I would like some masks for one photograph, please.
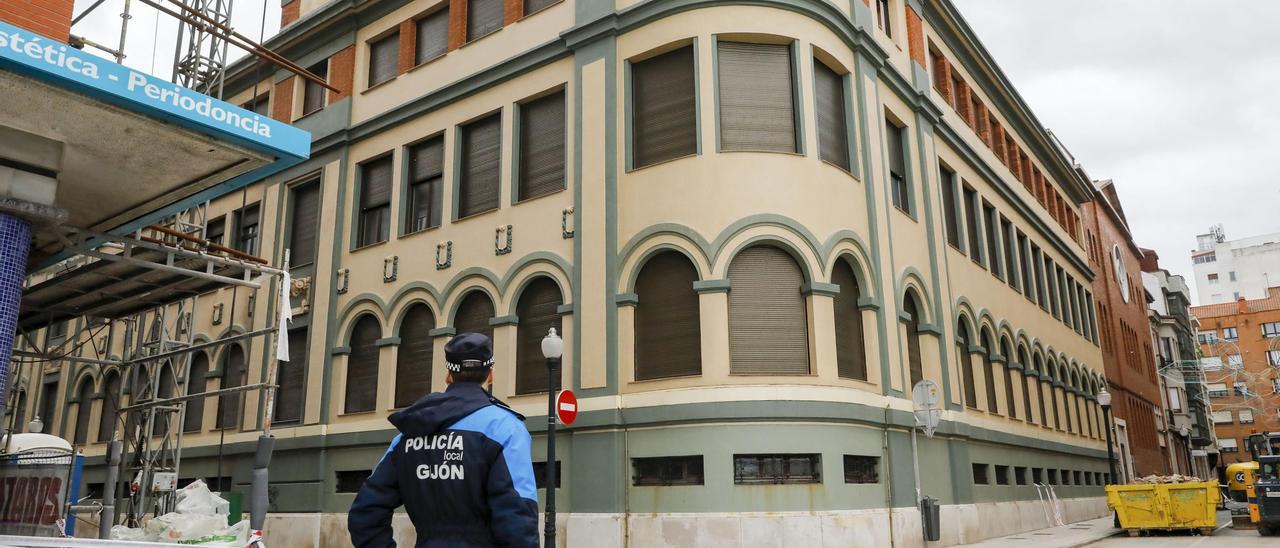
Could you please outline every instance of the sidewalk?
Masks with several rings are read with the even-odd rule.
[[[1109,514],[1105,517],[1068,524],[1064,526],[1035,530],[988,540],[973,544],[967,544],[962,546],[977,548],[1044,547],[1062,548],[1084,546],[1121,533],[1122,529],[1113,528],[1113,516]]]

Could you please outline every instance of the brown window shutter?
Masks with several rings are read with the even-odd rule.
[[[489,322],[494,316],[494,305],[488,296],[482,291],[476,290],[467,294],[459,305],[454,317],[454,328],[458,334],[471,332],[484,334],[492,339],[493,329]]]
[[[632,131],[633,167],[641,167],[697,153],[697,134],[695,81],[693,47],[688,46],[632,64]]]
[[[97,441],[107,441],[111,439],[119,410],[119,402],[121,383],[120,375],[114,371],[108,373],[103,384],[103,400]]]
[[[399,59],[399,31],[380,39],[370,44],[370,53],[368,85],[370,87],[391,79],[398,75]]]
[[[810,370],[805,299],[799,290],[804,280],[800,268],[789,254],[776,247],[761,245],[742,250],[727,269],[731,287],[729,295],[729,313],[731,373],[763,375],[774,374],[808,374]]]
[[[909,318],[906,324],[908,360],[910,382],[912,387],[923,379],[923,373],[919,334],[919,311],[914,297],[909,295],[905,298],[904,309]]]
[[[520,114],[519,191],[519,199],[524,200],[548,194],[565,188],[566,160],[565,94],[562,90],[552,94],[521,105],[519,109]]]
[[[288,334],[289,348],[289,361],[277,363],[277,390],[273,421],[282,424],[300,421],[304,410],[306,373],[309,355],[308,348],[308,328],[304,327],[290,330]]]
[[[292,205],[289,247],[290,251],[290,266],[295,267],[310,264],[314,262],[317,243],[317,234],[319,219],[320,181],[314,181],[295,188],[292,193]]]
[[[349,342],[350,352],[348,359],[346,378],[344,413],[352,413],[375,410],[376,399],[379,359],[379,348],[376,341],[381,337],[381,327],[375,317],[366,314],[358,320],[353,328]]]
[[[504,19],[504,0],[469,0],[466,13],[467,18],[466,27],[467,32],[466,41],[470,42],[502,29]]]
[[[682,254],[668,250],[651,257],[640,270],[634,287],[639,300],[634,316],[635,334],[635,379],[640,380],[701,374],[701,347],[699,297],[692,285],[699,278],[693,264]]]
[[[196,352],[191,359],[188,376],[186,380],[186,395],[200,394],[206,391],[209,362],[207,354],[203,352]],[[202,424],[205,398],[197,398],[187,401],[183,426],[184,432],[198,432],[202,430]]]
[[[850,169],[850,160],[845,106],[844,77],[815,59],[814,64],[817,126],[820,158],[847,171]]]
[[[443,181],[442,177],[443,163],[443,137],[437,137],[413,146],[408,150],[408,176],[409,182],[408,203],[404,209],[406,214],[405,225],[406,232],[415,232],[440,225],[441,219]]]
[[[995,386],[995,379],[992,366],[991,355],[994,349],[987,333],[984,329],[980,337],[980,344],[983,348],[982,361],[984,369],[983,371],[987,397],[988,411],[992,413],[998,413],[997,396]]]
[[[957,329],[956,342],[958,357],[960,362],[965,400],[965,406],[977,408],[976,387],[971,356],[969,348],[971,344],[967,326],[961,323]]]
[[[435,318],[433,312],[425,305],[419,304],[414,306],[404,315],[398,336],[401,340],[398,352],[396,368],[394,406],[398,408],[407,407],[431,391],[434,347],[433,339],[429,333],[435,326]]]
[[[865,353],[864,328],[862,320],[862,313],[857,306],[860,296],[860,289],[851,267],[845,260],[838,260],[832,275],[832,282],[839,286],[840,291],[834,298],[837,362],[837,369],[839,377],[867,380],[867,367]]]
[[[458,200],[459,218],[499,208],[499,196],[501,141],[500,113],[496,113],[488,117],[461,127],[462,162],[459,187],[460,196]]]
[[[393,156],[388,155],[361,165],[360,194],[360,218],[358,241],[360,246],[386,241],[389,236],[390,222],[389,209],[393,171]]]
[[[94,387],[91,379],[85,379],[82,383],[77,395],[79,402],[76,417],[76,423],[73,441],[74,445],[79,446],[83,445],[88,441],[87,438],[93,403],[93,393]]]
[[[523,0],[523,14],[528,15],[561,2],[562,0]]]
[[[516,394],[526,394],[546,391],[548,387],[548,373],[546,363],[541,351],[541,342],[551,327],[562,332],[561,319],[558,309],[563,301],[560,289],[557,283],[549,278],[541,277],[527,285],[519,299],[516,313],[519,320],[517,336]]]
[[[245,355],[242,346],[234,344],[223,349],[221,389],[240,387],[245,383],[246,371]],[[219,428],[238,429],[240,425],[241,393],[218,396],[218,405],[216,426]]]
[[[448,40],[449,10],[448,5],[424,17],[417,22],[416,34],[415,65],[420,64],[445,54],[448,50]]]
[[[324,108],[325,104],[326,96],[328,90],[320,84],[310,80],[303,80],[304,84],[303,110],[302,113],[304,116]],[[328,74],[328,59],[308,68],[308,71],[322,79],[327,80]]]
[[[270,103],[271,107],[272,116],[275,120],[289,123],[293,121],[292,112],[292,108],[293,86],[296,79],[292,78],[288,78],[276,84],[274,94],[275,100]]]
[[[795,152],[797,148],[790,45],[723,42],[717,44],[719,88],[720,146],[725,150]]]

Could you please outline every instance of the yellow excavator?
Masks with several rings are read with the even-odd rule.
[[[1249,507],[1250,521],[1255,524],[1260,536],[1270,536],[1280,533],[1280,432],[1254,433],[1247,438],[1248,448],[1254,462],[1232,464],[1227,468],[1228,480],[1228,488],[1233,497],[1236,484],[1243,485]]]

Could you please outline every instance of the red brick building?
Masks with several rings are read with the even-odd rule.
[[[64,43],[68,42],[73,10],[74,0],[0,0],[0,21],[34,32]]]
[[[1094,200],[1084,204],[1082,208],[1091,261],[1096,269],[1092,288],[1096,299],[1098,325],[1108,389],[1112,394],[1112,412],[1115,420],[1117,451],[1125,474],[1131,477],[1169,473],[1168,464],[1161,446],[1159,432],[1164,428],[1160,389],[1149,329],[1146,297],[1141,278],[1142,250],[1134,243],[1113,181],[1095,181]]]
[[[1245,441],[1251,433],[1280,430],[1280,419],[1277,414],[1280,404],[1276,381],[1280,365],[1280,287],[1271,287],[1266,298],[1192,307],[1192,313],[1199,318],[1200,330],[1198,335],[1206,384],[1221,455],[1219,464],[1224,467],[1232,463],[1251,460]]]

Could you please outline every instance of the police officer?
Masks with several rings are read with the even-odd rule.
[[[484,334],[462,333],[452,338],[445,346],[448,389],[443,393],[431,393],[409,407],[388,417],[399,433],[359,491],[349,511],[349,531],[355,548],[395,547],[391,525],[393,510],[403,504],[417,532],[417,547],[538,547],[536,489],[531,460],[531,438],[520,415],[486,392],[483,385],[492,383],[492,341]]]

